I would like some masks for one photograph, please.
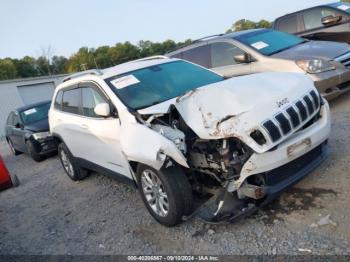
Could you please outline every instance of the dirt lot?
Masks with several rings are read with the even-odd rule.
[[[72,182],[65,174],[56,156],[38,164],[25,155],[15,157],[10,154],[6,143],[0,142],[0,150],[11,172],[17,174],[21,182],[21,186],[0,192],[0,254],[179,254],[325,254],[350,254],[350,145],[350,93],[331,103],[333,118],[333,130],[330,140],[330,156],[321,166],[308,177],[283,195],[268,208],[245,220],[231,225],[209,225],[193,220],[174,228],[166,228],[156,223],[145,209],[137,191],[106,177],[95,174],[80,182]],[[330,220],[325,219],[330,214]]]

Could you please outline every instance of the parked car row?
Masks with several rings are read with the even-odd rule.
[[[102,70],[92,70],[70,75],[56,89],[51,103],[45,102],[18,109],[10,114],[6,131],[7,139],[13,153],[27,152],[38,162],[49,153],[58,151],[58,156],[67,175],[73,180],[82,180],[92,171],[112,176],[137,187],[144,203],[152,216],[163,225],[172,226],[193,217],[212,222],[231,222],[240,217],[250,214],[275,198],[282,192],[302,179],[322,162],[327,155],[327,143],[331,128],[329,107],[325,98],[331,99],[348,90],[350,71],[347,67],[346,57],[350,55],[350,46],[343,43],[309,41],[289,34],[268,29],[253,30],[201,39],[188,46],[162,56],[151,57],[133,61]]]

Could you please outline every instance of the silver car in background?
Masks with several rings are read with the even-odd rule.
[[[310,76],[319,92],[329,100],[336,97],[350,89],[350,44],[324,41],[310,41],[287,33],[266,29],[256,29],[209,37],[195,41],[190,45],[167,54],[167,56],[185,59],[211,69],[221,74],[226,77],[230,77],[255,73],[271,71],[282,72],[297,72],[306,74]]]

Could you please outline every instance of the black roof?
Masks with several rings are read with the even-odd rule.
[[[14,111],[21,112],[32,108],[38,106],[43,105],[49,103],[51,103],[51,100],[46,100],[48,101],[43,101],[27,105],[20,107],[14,110]]]

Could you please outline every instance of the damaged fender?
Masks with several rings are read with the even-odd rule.
[[[143,125],[136,123],[129,123],[124,125],[121,134],[121,142],[122,150],[128,159],[130,161],[134,161],[142,163],[152,167],[158,170],[162,167],[166,159],[162,154],[168,156],[179,164],[187,168],[189,167],[186,159],[182,152],[178,149],[174,143],[155,131]]]

